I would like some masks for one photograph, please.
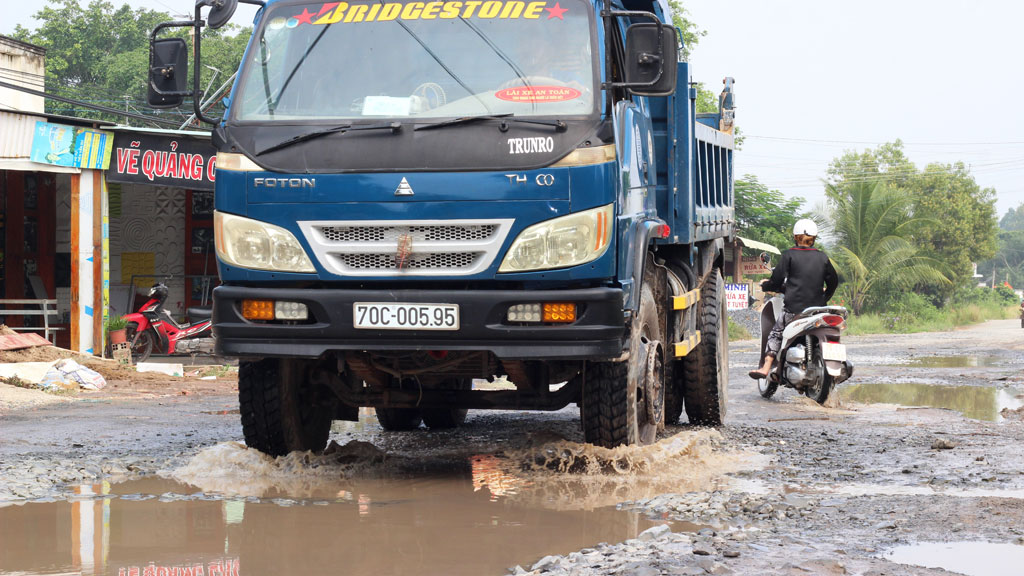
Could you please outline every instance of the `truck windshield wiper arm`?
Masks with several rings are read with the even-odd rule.
[[[384,123],[361,125],[346,124],[323,129],[299,135],[270,146],[256,153],[257,156],[287,147],[294,144],[310,140],[331,134],[355,131],[385,130],[389,130],[393,133],[398,132],[401,127],[401,122],[386,122]]]
[[[417,126],[414,131],[425,130],[455,125],[468,123],[481,120],[502,120],[499,129],[504,132],[508,130],[508,122],[544,125],[555,127],[557,131],[565,131],[567,127],[566,123],[561,120],[539,120],[520,118],[516,118],[513,113],[504,113],[504,114],[470,116],[456,118],[436,123]]]

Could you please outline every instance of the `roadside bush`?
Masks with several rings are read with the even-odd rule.
[[[742,325],[737,323],[730,317],[728,320],[728,339],[730,342],[734,341],[751,339],[752,336],[747,328]]]
[[[1020,300],[1012,288],[1004,285],[999,285],[994,291],[999,299],[1001,304],[1004,306],[1019,306]]]
[[[942,330],[950,327],[948,320],[940,310],[934,306],[930,300],[924,296],[916,293],[903,292],[894,301],[887,312],[882,315],[887,328],[893,332],[904,332],[928,330]]]

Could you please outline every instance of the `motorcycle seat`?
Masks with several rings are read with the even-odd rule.
[[[187,310],[187,315],[191,323],[194,323],[203,320],[210,319],[212,315],[212,307],[189,307]]]

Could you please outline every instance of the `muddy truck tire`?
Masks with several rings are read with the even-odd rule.
[[[423,419],[419,409],[413,408],[385,408],[377,407],[375,411],[379,423],[385,431],[410,431],[418,428]]]
[[[241,361],[239,371],[239,402],[242,426],[246,445],[272,456],[282,456],[294,451],[322,451],[326,446],[332,420],[339,401],[328,388],[311,384],[308,376],[313,362],[297,359],[266,359],[258,361]]]
[[[423,422],[428,428],[435,429],[449,429],[456,428],[464,424],[468,413],[468,409],[450,408],[422,408],[422,414]],[[468,378],[450,379],[444,383],[444,387],[460,390],[472,390],[472,379]]]
[[[711,426],[721,426],[726,416],[728,372],[728,349],[727,316],[725,308],[724,281],[720,270],[716,269],[708,278],[703,287],[699,304],[697,324],[701,334],[701,344],[683,359],[684,377],[684,404],[686,413],[691,424]]]
[[[646,361],[646,354],[641,354],[640,340],[642,336],[648,342],[662,342],[661,325],[652,291],[647,284],[642,287],[640,307],[631,338],[631,352],[629,361],[619,362],[597,362],[588,364],[584,385],[582,413],[585,440],[592,444],[610,448],[622,445],[651,444],[656,438],[659,422],[650,418],[646,408],[643,387],[639,384],[640,378],[630,378],[630,371],[639,372],[634,363]]]

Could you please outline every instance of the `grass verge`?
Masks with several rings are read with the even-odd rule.
[[[851,316],[848,320],[846,334],[853,335],[888,333],[908,333],[948,331],[960,326],[975,324],[994,319],[1005,319],[1017,317],[1019,308],[1013,306],[1005,307],[994,304],[983,303],[948,307],[922,317],[905,314],[901,316],[894,313],[882,314],[863,314],[859,316]]]

